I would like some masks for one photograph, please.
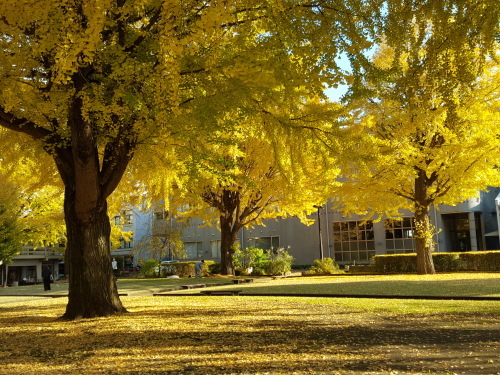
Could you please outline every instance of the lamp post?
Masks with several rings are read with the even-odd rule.
[[[320,260],[323,260],[323,245],[321,231],[320,211],[322,208],[323,210],[323,206],[317,205],[312,206],[317,209],[318,225],[319,243],[320,256]]]

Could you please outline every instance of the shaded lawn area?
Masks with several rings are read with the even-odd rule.
[[[117,280],[117,286],[120,293],[129,294],[147,294],[158,293],[180,288],[180,285],[195,284],[201,283],[220,284],[228,283],[232,284],[232,280],[236,277],[211,277],[202,279],[192,278],[181,278],[177,279],[157,278],[139,279],[141,278],[121,278]],[[51,284],[51,291],[44,292],[43,284],[10,287],[4,288],[0,287],[0,296],[5,295],[50,295],[67,294],[68,290],[68,283],[65,281],[57,281]]]
[[[70,322],[56,320],[64,311],[67,299],[3,297],[0,306],[0,369],[2,374],[166,374],[377,374],[497,374],[499,370],[500,334],[500,303],[480,301],[437,301],[353,299],[280,297],[231,297],[173,296],[169,298],[132,296],[121,298],[129,313],[109,317]]]

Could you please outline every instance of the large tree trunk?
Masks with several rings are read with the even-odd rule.
[[[73,190],[66,188],[65,200],[64,204],[68,243],[65,258],[67,270],[69,274],[69,299],[63,319],[70,319],[89,318],[97,316],[105,316],[119,312],[126,312],[119,298],[112,268],[110,252],[110,233],[111,229],[107,209],[106,201],[102,200],[96,207],[90,221],[84,222],[77,215],[79,202],[77,201]]]
[[[119,298],[112,268],[110,249],[110,223],[107,211],[107,198],[115,189],[121,179],[132,156],[134,148],[134,143],[117,135],[115,139],[107,143],[104,149],[101,166],[94,126],[83,115],[83,101],[78,95],[71,106],[69,120],[71,128],[71,147],[57,149],[54,157],[65,186],[64,210],[68,242],[66,253],[66,264],[69,275],[69,300],[63,319],[75,319],[109,315],[126,311]],[[78,76],[74,82],[83,81]],[[78,83],[83,87],[83,82]]]
[[[220,217],[221,243],[221,273],[224,275],[234,275],[233,254],[234,256],[234,245],[236,241],[238,231],[233,224],[233,219],[228,217],[222,214]]]
[[[433,262],[432,255],[434,248],[433,240],[434,228],[430,221],[429,211],[430,203],[427,193],[429,186],[429,181],[426,176],[425,171],[419,170],[418,175],[415,181],[415,213],[416,244],[417,262],[417,273],[422,274],[435,274],[435,270]]]

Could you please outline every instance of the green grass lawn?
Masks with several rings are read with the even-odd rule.
[[[384,375],[389,374],[500,374],[500,301],[400,300],[322,297],[320,293],[386,293],[499,295],[500,274],[445,274],[431,276],[379,276],[317,277],[257,280],[253,283],[219,287],[259,292],[306,293],[315,290],[319,297],[199,296],[180,296],[170,293],[165,296],[152,296],[152,292],[183,284],[201,282],[197,279],[172,280],[168,279],[130,280],[118,280],[119,291],[130,291],[129,295],[120,298],[129,312],[107,317],[68,322],[57,319],[64,313],[67,298],[4,296],[15,291],[29,291],[33,295],[44,295],[43,286],[0,288],[0,338],[0,373],[8,375],[15,374],[152,374],[156,375],[255,374],[285,375],[296,374]],[[202,282],[216,282],[204,278]]]
[[[267,283],[259,283],[251,285],[244,285],[245,293],[271,293],[294,294],[347,294],[370,295],[409,295],[452,296],[500,296],[500,273],[486,273],[470,274],[463,273],[459,274],[413,275],[341,276],[289,278],[275,280]]]

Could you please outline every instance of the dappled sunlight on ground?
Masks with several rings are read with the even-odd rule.
[[[421,373],[448,374],[496,374],[500,347],[500,307],[482,310],[489,302],[461,302],[467,312],[462,312],[456,301],[441,301],[439,305],[422,306],[424,314],[414,312],[411,306],[404,312],[389,312],[365,306],[366,301],[355,299],[244,297],[122,297],[123,302],[130,312],[109,317],[70,322],[57,320],[64,312],[66,298],[7,301],[0,305],[0,334],[2,341],[0,360],[1,374],[72,374],[77,373],[138,374],[391,374]],[[443,308],[448,303],[453,313]]]

